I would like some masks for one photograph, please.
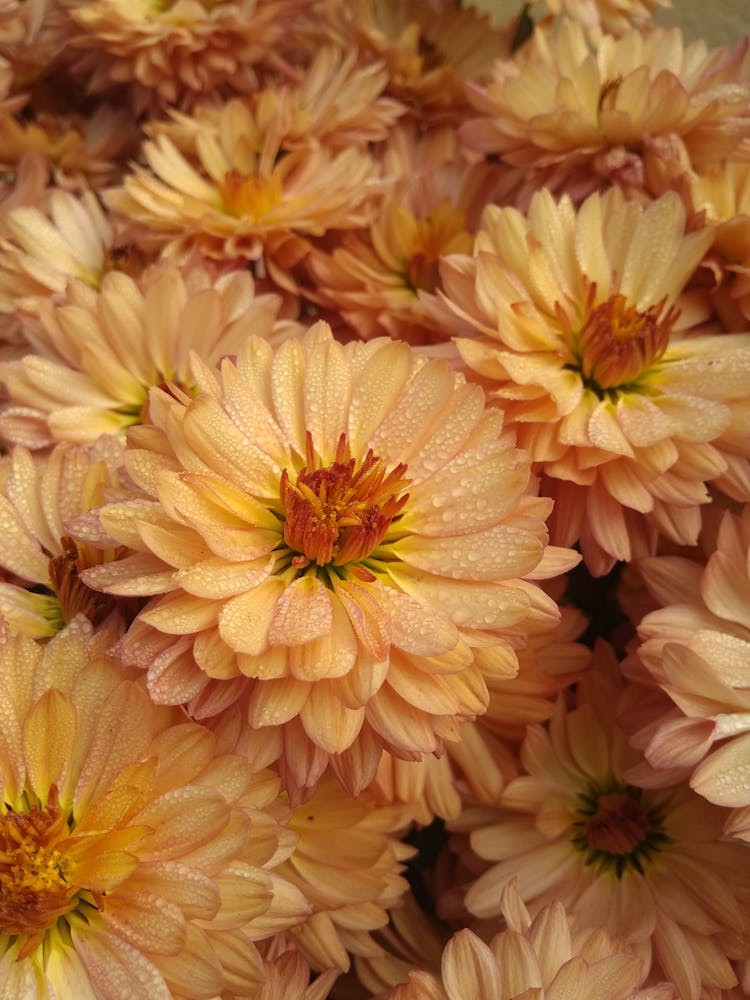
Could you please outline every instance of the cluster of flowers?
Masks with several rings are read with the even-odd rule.
[[[750,995],[750,57],[747,43],[717,50],[650,23],[655,0],[550,0],[536,27],[523,15],[505,27],[449,0],[0,0],[0,871],[0,996],[23,1000],[476,1000],[725,1000]]]

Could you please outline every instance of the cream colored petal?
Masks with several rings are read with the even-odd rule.
[[[750,804],[750,732],[725,743],[704,760],[695,770],[690,780],[691,787],[709,801],[726,807],[739,808]]]
[[[367,359],[355,378],[349,407],[347,432],[353,454],[364,454],[375,431],[396,405],[403,391],[412,368],[412,356],[406,344],[389,341],[380,343]]]
[[[239,594],[226,602],[220,612],[218,620],[219,633],[227,644],[237,651],[254,657],[264,653],[269,648],[269,632],[274,621],[278,604],[286,588],[285,582],[279,577],[271,576],[247,593]]]
[[[269,644],[293,646],[310,642],[316,639],[329,634],[333,625],[333,611],[331,597],[329,591],[317,577],[308,573],[300,577],[288,586],[280,596],[275,609],[269,630],[268,637]]]
[[[175,587],[181,587],[194,596],[219,600],[223,600],[252,589],[267,579],[273,568],[273,559],[262,558],[233,563],[218,557],[212,557],[172,574]]]
[[[451,537],[427,538],[411,534],[389,546],[392,552],[408,564],[422,570],[457,580],[498,582],[525,575],[533,570],[541,558],[546,540],[536,533],[512,526],[500,524],[480,532]]]
[[[442,976],[444,985],[450,1000],[464,1000],[468,997],[501,997],[499,969],[496,960],[489,947],[470,930],[466,929],[457,933],[447,944],[444,952],[442,964]]]
[[[247,717],[249,725],[256,728],[281,725],[296,716],[301,710],[311,691],[313,685],[292,678],[258,681],[253,685],[247,704]]]
[[[81,580],[93,589],[124,596],[146,596],[167,592],[176,589],[175,573],[171,567],[165,568],[164,563],[149,553],[136,553],[118,561],[100,564],[81,572]]]
[[[158,970],[141,951],[121,940],[118,935],[90,927],[80,928],[74,925],[72,929],[73,944],[87,971],[97,997],[103,1000],[116,1000],[121,997],[137,997],[150,1000],[171,1000],[171,994]]]
[[[301,342],[305,355],[305,373],[303,396],[305,425],[312,435],[313,442],[323,464],[328,464],[334,460],[339,437],[347,431],[347,415],[351,392],[351,372],[342,345],[333,340],[330,329],[326,323],[320,322],[312,326]]]

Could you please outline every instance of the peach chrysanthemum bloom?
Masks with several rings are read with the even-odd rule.
[[[289,149],[283,139],[292,121],[288,108],[269,90],[256,105],[236,99],[223,106],[218,116],[210,107],[196,109],[193,119],[180,118],[178,134],[170,123],[149,125],[150,138],[141,149],[148,167],[136,165],[124,181],[124,187],[108,191],[107,205],[147,230],[144,239],[163,247],[165,255],[178,256],[194,248],[213,258],[258,260],[263,256],[270,269],[276,257],[296,263],[307,250],[306,235],[322,235],[326,230],[359,226],[365,219],[363,204],[380,183],[375,179],[374,164],[368,153],[353,147],[334,153],[317,143]],[[169,135],[179,135],[180,147]]]
[[[685,213],[678,196],[670,191],[646,207],[626,201],[616,187],[603,195],[593,194],[577,211],[567,196],[556,203],[547,190],[535,195],[526,218],[514,208],[487,207],[472,257],[449,257],[441,269],[445,302],[477,336],[457,340],[460,355],[503,409],[544,480],[542,490],[557,501],[550,524],[552,541],[563,546],[579,540],[588,567],[596,576],[608,571],[616,561],[652,554],[658,534],[680,544],[695,544],[700,527],[700,505],[709,502],[708,481],[738,500],[750,499],[750,476],[744,410],[750,387],[750,336],[685,336],[683,332],[705,316],[695,298],[680,293],[713,238],[710,228],[685,234]]]
[[[275,870],[299,889],[312,908],[312,914],[286,933],[312,967],[318,971],[335,967],[343,971],[349,970],[352,957],[367,956],[380,951],[371,933],[387,924],[389,909],[399,905],[409,886],[402,874],[403,862],[415,853],[415,849],[399,840],[397,831],[407,827],[411,815],[401,807],[382,805],[371,790],[366,789],[353,799],[330,773],[323,778],[311,799],[296,809],[287,827],[297,838],[296,850]]]
[[[586,30],[589,37],[600,42],[603,33],[619,36],[634,28],[641,30],[649,27],[656,7],[672,7],[672,0],[544,0],[545,5],[552,15],[558,16],[562,14],[579,22]]]
[[[180,268],[169,262],[159,262],[134,279],[122,271],[110,271],[104,277],[98,290],[81,279],[70,281],[64,301],[39,300],[37,322],[24,329],[35,350],[19,360],[0,363],[0,377],[6,385],[9,401],[0,414],[0,437],[36,449],[60,440],[91,442],[101,434],[117,433],[148,418],[148,394],[151,387],[161,385],[174,392],[191,391],[190,353],[197,350],[208,364],[235,353],[252,332],[276,341],[301,330],[295,322],[276,320],[281,300],[273,294],[256,295],[252,277],[245,271],[229,272],[216,279],[211,269],[199,263]]]
[[[313,282],[305,293],[319,305],[341,316],[353,331],[364,339],[387,335],[415,344],[432,343],[439,335],[439,329],[424,305],[419,293],[433,294],[439,283],[438,261],[444,254],[470,252],[483,207],[490,202],[502,176],[496,166],[485,162],[470,164],[459,152],[452,129],[433,129],[424,137],[418,137],[412,129],[399,128],[393,135],[383,156],[384,174],[398,178],[380,203],[367,229],[346,232],[313,249],[304,262]]]
[[[440,978],[423,972],[412,972],[406,984],[397,987],[388,994],[388,1000],[512,1000],[523,997],[532,1000],[631,1000],[679,1000],[676,990],[668,984],[654,990],[638,991],[645,978],[643,960],[611,938],[603,928],[577,933],[560,901],[549,903],[532,918],[518,894],[515,882],[509,882],[503,888],[498,902],[507,927],[486,943],[469,929],[463,929],[453,936],[444,949]]]
[[[284,62],[279,50],[289,39],[295,16],[306,5],[305,0],[163,0],[134,3],[130,0],[58,0],[68,15],[73,71],[85,81],[89,93],[105,91],[117,84],[131,84],[135,111],[154,110],[167,105],[189,107],[202,98],[217,95],[226,96],[247,92],[257,86],[257,68],[283,68]]]
[[[562,701],[548,727],[530,726],[520,756],[526,772],[508,785],[493,819],[486,806],[470,836],[471,847],[481,858],[494,864],[469,887],[465,906],[478,917],[499,914],[502,887],[516,877],[520,894],[533,916],[554,899],[561,901],[578,930],[600,927],[635,949],[645,962],[643,973],[675,983],[680,1000],[700,1000],[704,989],[729,989],[738,983],[731,961],[746,957],[750,943],[750,857],[746,845],[721,841],[725,811],[704,801],[684,783],[660,790],[645,790],[629,784],[624,775],[639,759],[616,720],[627,693],[617,678],[615,664],[604,662],[605,650],[600,650],[597,668],[587,673],[577,687],[575,706],[567,710]]]
[[[66,527],[67,520],[100,505],[108,494],[117,489],[124,445],[120,439],[103,437],[90,447],[60,444],[47,455],[36,460],[29,452],[20,447],[0,460],[0,519],[3,541],[0,551],[0,566],[8,577],[0,583],[0,613],[7,621],[11,629],[39,639],[51,637],[81,613],[96,627],[106,621],[110,628],[123,631],[128,621],[124,615],[128,606],[90,589],[79,579],[83,568],[117,557],[117,549],[100,549],[72,541]]]
[[[564,572],[577,557],[567,550],[545,549],[549,501],[526,495],[529,461],[502,432],[502,413],[485,411],[483,394],[440,361],[425,361],[404,344],[383,340],[337,344],[326,325],[318,322],[301,340],[289,339],[278,350],[256,337],[217,373],[194,358],[193,368],[198,394],[193,400],[153,390],[150,401],[152,425],[130,430],[126,467],[138,491],[79,522],[75,536],[129,546],[133,554],[109,566],[85,571],[86,583],[107,593],[152,596],[121,644],[123,658],[148,670],[149,692],[157,702],[183,704],[200,719],[217,713],[245,693],[248,725],[279,750],[287,786],[293,791],[314,785],[333,754],[348,788],[358,790],[371,779],[384,747],[409,760],[441,749],[444,739],[457,739],[459,720],[483,713],[488,697],[473,647],[521,645],[528,633],[551,627],[558,618],[557,605],[523,576]]]
[[[137,1000],[216,997],[233,985],[236,969],[225,972],[220,955],[240,945],[247,951],[239,995],[251,995],[261,961],[247,937],[262,938],[301,920],[309,909],[300,892],[272,871],[282,832],[268,807],[275,801],[276,783],[268,773],[254,773],[245,759],[218,751],[214,734],[173,710],[152,706],[142,686],[124,676],[121,667],[101,652],[112,636],[93,636],[80,618],[43,648],[27,637],[4,637],[0,646],[0,686],[3,710],[2,772],[3,786],[0,826],[0,976],[6,995],[39,1000],[50,996],[101,997],[129,996]],[[223,948],[213,948],[220,935]]]
[[[4,113],[0,115],[0,168],[13,170],[27,152],[36,151],[44,155],[58,185],[66,188],[99,189],[118,180],[127,157],[136,151],[138,130],[126,112],[101,105],[88,117],[75,113],[66,113],[36,104],[34,119],[26,120],[23,115]]]
[[[679,29],[654,29],[646,33],[631,30],[618,39],[608,35],[592,48],[580,23],[565,18],[558,33],[535,31],[532,40],[510,60],[498,60],[494,65],[492,79],[485,89],[474,88],[472,101],[483,116],[463,125],[462,135],[469,145],[481,151],[501,155],[504,162],[525,167],[546,168],[550,175],[589,191],[605,178],[618,178],[630,186],[643,186],[641,155],[645,148],[659,148],[659,139],[680,136],[695,167],[750,155],[750,115],[746,114],[750,94],[749,59],[745,42],[730,50],[709,48],[700,40],[686,44]]]
[[[638,629],[642,641],[637,655],[677,708],[649,727],[650,738],[644,754],[654,768],[679,769],[696,791],[711,802],[733,809],[728,826],[750,842],[750,666],[750,506],[745,507],[740,517],[727,512],[722,520],[715,551],[704,566],[674,555],[644,560],[638,567],[663,608],[646,615]]]
[[[390,73],[389,93],[406,104],[410,115],[432,124],[458,122],[465,116],[469,107],[465,91],[465,81],[483,81],[488,75],[494,59],[510,56],[512,28],[497,28],[486,13],[481,13],[472,6],[459,7],[454,4],[431,4],[416,0],[351,0],[339,8],[340,24],[334,17],[333,33],[341,32],[341,44],[354,44],[385,63]]]
[[[704,263],[716,284],[711,290],[712,306],[727,331],[746,330],[750,324],[750,163],[730,161],[699,174],[685,173],[680,179],[684,199],[691,210],[705,213],[706,222],[716,227],[713,242]]]

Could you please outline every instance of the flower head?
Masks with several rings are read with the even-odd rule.
[[[252,948],[244,937],[251,929],[259,938],[302,919],[308,907],[297,891],[269,870],[281,833],[267,807],[275,792],[268,775],[254,775],[246,760],[218,752],[213,734],[173,711],[154,707],[141,687],[124,676],[119,666],[102,654],[112,636],[92,636],[80,618],[43,648],[27,637],[3,638],[0,654],[4,724],[0,821],[0,976],[10,994],[41,999],[50,995],[113,996],[126,973],[132,995],[153,997],[188,996],[210,1000],[229,986],[231,975],[212,946],[217,930],[229,941]],[[243,982],[246,992],[256,985],[253,974]]]
[[[474,657],[474,646],[519,644],[528,632],[552,626],[557,606],[523,577],[537,567],[545,550],[547,501],[526,495],[528,461],[501,432],[502,415],[485,412],[481,389],[465,384],[443,361],[424,362],[405,345],[383,340],[339,346],[324,323],[315,325],[301,340],[288,340],[276,352],[263,340],[252,338],[234,363],[225,360],[218,375],[194,360],[197,397],[190,399],[151,393],[151,425],[131,435],[126,465],[137,492],[77,522],[76,534],[109,546],[115,538],[133,552],[116,564],[84,572],[87,584],[109,593],[154,595],[135,621],[122,646],[123,656],[149,670],[149,688],[156,701],[187,703],[189,711],[204,718],[243,695],[250,726],[284,735],[283,766],[291,789],[314,781],[334,754],[350,787],[360,787],[372,776],[383,746],[408,759],[440,748],[443,738],[455,738],[458,719],[480,714],[486,706],[486,685]],[[576,557],[562,552],[563,569]]]
[[[579,538],[586,563],[596,575],[608,571],[616,560],[651,554],[658,533],[680,544],[695,544],[700,526],[699,506],[709,501],[706,482],[712,482],[738,499],[750,494],[750,473],[745,446],[731,430],[750,388],[750,342],[746,336],[684,336],[683,331],[704,315],[700,302],[680,293],[713,238],[709,228],[686,234],[684,208],[675,193],[667,193],[647,207],[626,201],[616,188],[602,196],[594,194],[576,211],[567,196],[556,203],[546,190],[534,196],[527,217],[513,208],[487,208],[472,258],[449,257],[443,267],[444,301],[460,317],[461,325],[482,335],[458,340],[457,349],[518,429],[520,442],[545,478],[543,491],[557,500],[550,526],[557,544],[571,544]]]
[[[520,756],[527,773],[508,784],[494,821],[485,813],[470,836],[473,849],[493,865],[473,883],[466,896],[466,906],[479,916],[499,913],[502,887],[516,877],[519,893],[533,916],[554,899],[561,900],[577,929],[600,927],[637,950],[654,976],[674,983],[681,998],[698,1000],[704,987],[727,989],[737,984],[732,961],[747,953],[749,929],[746,912],[750,882],[745,845],[721,842],[722,810],[703,801],[683,783],[659,790],[648,790],[629,784],[624,773],[639,760],[616,721],[629,696],[600,648],[598,669],[589,672],[579,684],[575,706],[568,709],[561,703],[548,728],[530,727]]]

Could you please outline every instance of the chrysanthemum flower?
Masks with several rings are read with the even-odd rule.
[[[715,283],[712,293],[712,305],[727,331],[745,330],[750,323],[750,163],[730,161],[699,174],[686,173],[681,177],[686,202],[693,211],[704,212],[708,222],[716,227],[713,242],[704,264],[709,268]]]
[[[267,807],[275,796],[275,781],[268,773],[254,774],[244,759],[217,751],[214,735],[197,724],[184,722],[176,711],[154,707],[140,685],[124,678],[121,668],[101,653],[107,634],[92,638],[79,620],[43,648],[27,637],[4,638],[0,650],[0,696],[3,708],[2,772],[3,786],[0,825],[0,980],[7,995],[26,998],[131,996],[139,999],[212,998],[229,991],[252,996],[259,959],[246,935],[262,938],[303,919],[308,907],[300,893],[271,870],[281,834]],[[226,973],[212,936],[220,932],[224,950],[245,946],[243,989],[237,990],[230,961]]]
[[[278,68],[284,64],[278,49],[289,39],[290,26],[305,0],[163,0],[159,2],[133,3],[128,0],[60,0],[71,21],[70,46],[81,54],[73,60],[73,69],[85,82],[90,93],[109,90],[114,84],[131,83],[136,111],[165,105],[190,106],[198,99],[219,94],[227,96],[248,91],[257,86],[256,69],[261,65]]]
[[[546,190],[534,197],[527,218],[513,208],[487,207],[473,257],[450,257],[442,269],[445,302],[477,336],[457,341],[462,359],[476,372],[519,433],[519,445],[528,451],[545,480],[542,490],[557,501],[550,524],[555,544],[569,545],[579,539],[586,563],[594,574],[606,573],[616,560],[651,554],[659,533],[680,544],[695,544],[700,527],[700,506],[709,500],[706,482],[712,482],[737,500],[750,499],[750,473],[744,411],[750,388],[750,336],[685,336],[681,333],[706,315],[692,297],[679,294],[712,240],[709,228],[685,235],[685,212],[677,195],[669,192],[644,209],[613,189],[602,196],[594,193],[576,212],[567,196],[556,203]]]
[[[724,514],[715,550],[705,566],[673,555],[644,560],[639,568],[664,607],[647,615],[638,629],[642,640],[637,656],[678,708],[650,727],[651,736],[644,755],[655,768],[681,769],[690,779],[691,786],[709,801],[738,811],[728,822],[746,839],[750,840],[750,665],[750,507],[746,507],[741,517]]]
[[[94,548],[71,540],[66,527],[67,520],[100,505],[108,492],[117,487],[124,443],[112,437],[101,439],[90,447],[61,444],[42,459],[35,460],[29,452],[19,447],[0,461],[0,520],[3,542],[0,552],[0,566],[8,576],[0,585],[0,612],[13,630],[41,639],[50,637],[82,613],[96,627],[107,621],[110,627],[122,631],[128,622],[123,615],[128,606],[88,588],[80,579],[81,570],[116,557],[118,550]]]
[[[643,962],[636,954],[612,940],[603,928],[576,934],[561,902],[550,903],[537,913],[533,921],[518,894],[515,884],[511,881],[501,890],[500,907],[507,927],[487,944],[469,929],[460,930],[448,943],[443,951],[441,976],[437,978],[425,972],[412,973],[407,984],[397,987],[388,996],[388,1000],[511,1000],[522,997],[537,1000],[604,1000],[678,1000],[676,990],[667,984],[655,990],[638,990],[645,978]]]
[[[186,705],[198,718],[213,715],[245,693],[248,723],[274,740],[283,736],[282,765],[290,790],[314,784],[333,754],[348,787],[359,789],[372,777],[383,747],[409,760],[440,749],[444,738],[455,739],[459,721],[485,711],[486,681],[475,661],[474,647],[507,648],[557,621],[557,606],[538,587],[518,577],[564,571],[576,557],[567,550],[545,550],[548,501],[524,495],[529,476],[527,459],[502,432],[502,413],[485,412],[483,394],[439,361],[424,362],[405,345],[385,340],[338,345],[324,323],[273,350],[265,340],[252,338],[234,363],[226,359],[219,374],[194,359],[195,399],[151,392],[151,426],[131,429],[125,464],[138,492],[77,523],[76,534],[104,545],[122,543],[134,551],[126,559],[84,573],[88,585],[112,594],[153,596],[123,641],[123,658],[148,670],[148,687],[155,701]]]
[[[434,124],[459,121],[466,113],[468,106],[464,81],[483,81],[495,59],[509,56],[513,30],[495,27],[488,15],[470,6],[461,8],[453,4],[429,4],[416,0],[354,0],[340,6],[342,41],[349,35],[359,47],[385,62],[390,74],[389,92],[406,104],[411,115]]]
[[[431,343],[440,333],[418,293],[433,294],[439,283],[438,261],[444,254],[470,252],[483,207],[490,200],[499,182],[499,168],[485,162],[469,164],[459,153],[452,130],[435,129],[419,140],[412,129],[400,128],[394,133],[383,156],[383,173],[398,179],[383,200],[367,229],[347,232],[337,238],[332,247],[314,247],[305,262],[313,283],[307,290],[308,298],[342,316],[356,334],[365,339],[386,334],[414,344]]]
[[[275,870],[299,889],[312,908],[312,914],[287,933],[312,967],[318,971],[334,967],[347,972],[353,956],[367,956],[380,951],[371,933],[387,924],[389,909],[400,904],[409,884],[402,875],[403,862],[414,854],[414,848],[401,842],[396,832],[408,825],[411,815],[403,807],[382,805],[372,791],[366,789],[355,798],[350,797],[335,778],[330,775],[323,778],[312,798],[295,810],[287,828],[298,837],[295,851]]]
[[[634,28],[642,30],[649,27],[656,6],[672,7],[672,0],[545,0],[545,5],[552,14],[558,16],[562,14],[579,22],[586,30],[589,37],[600,42],[603,33],[619,36]]]
[[[685,784],[649,791],[628,784],[623,773],[639,759],[615,720],[623,702],[615,672],[600,661],[599,669],[588,672],[578,686],[576,707],[568,710],[561,703],[548,728],[531,726],[520,755],[527,773],[508,784],[493,822],[485,812],[483,824],[471,832],[471,846],[481,858],[495,863],[472,884],[465,898],[470,912],[484,917],[500,913],[502,886],[516,877],[520,894],[533,916],[552,900],[560,899],[578,929],[601,927],[637,950],[646,962],[644,972],[674,983],[681,1000],[699,1000],[703,989],[729,989],[738,983],[731,960],[745,958],[749,946],[750,856],[745,845],[720,841],[725,811],[702,800]]]
[[[482,151],[500,154],[505,162],[526,167],[554,169],[561,178],[574,177],[578,185],[597,187],[603,177],[620,177],[625,183],[640,187],[643,179],[640,153],[658,137],[680,136],[695,167],[750,154],[750,116],[746,113],[750,91],[747,46],[744,42],[732,50],[710,48],[701,40],[686,44],[679,29],[654,29],[646,33],[631,30],[618,39],[606,35],[592,50],[581,24],[566,18],[557,33],[538,32],[512,59],[495,62],[491,81],[484,90],[475,88],[473,101],[484,116],[463,125],[462,134],[468,144]]]
[[[20,115],[0,114],[0,167],[13,169],[27,152],[36,151],[43,154],[58,183],[64,187],[99,188],[118,180],[122,164],[136,149],[137,128],[125,112],[102,106],[87,117],[76,113],[62,114],[59,109],[46,109],[42,106],[36,106],[34,119],[26,120]]]
[[[136,165],[124,181],[124,188],[108,191],[107,205],[145,227],[153,241],[162,246],[166,255],[181,255],[194,246],[208,256],[224,259],[264,257],[270,268],[276,256],[296,262],[308,250],[304,235],[320,235],[329,229],[348,228],[363,223],[363,205],[375,184],[373,163],[368,153],[351,147],[334,154],[318,143],[290,150],[283,145],[291,116],[286,106],[270,91],[255,105],[235,99],[224,105],[218,117],[211,108],[197,109],[192,119],[179,118],[180,149],[173,140],[174,130],[170,123],[149,125],[152,137],[141,149],[148,167]]]
[[[151,386],[162,385],[177,393],[191,390],[190,351],[197,350],[208,364],[237,351],[251,333],[277,340],[298,333],[297,323],[276,320],[281,300],[274,294],[255,295],[253,278],[245,271],[228,272],[217,279],[210,269],[198,263],[181,268],[161,261],[134,278],[122,271],[108,271],[98,289],[79,279],[69,282],[65,301],[41,300],[37,303],[38,321],[26,327],[26,334],[37,351],[15,361],[0,363],[0,377],[6,385],[9,401],[0,415],[0,433],[6,440],[38,448],[60,440],[91,442],[101,434],[117,433],[148,418],[148,393]]]
[[[2,227],[3,237],[0,241],[0,302],[4,311],[17,309],[33,312],[36,300],[63,293],[70,278],[78,278],[95,288],[99,287],[108,264],[113,242],[111,227],[95,195],[89,189],[79,197],[61,189],[52,189],[41,205],[22,205],[12,208],[4,217]]]

